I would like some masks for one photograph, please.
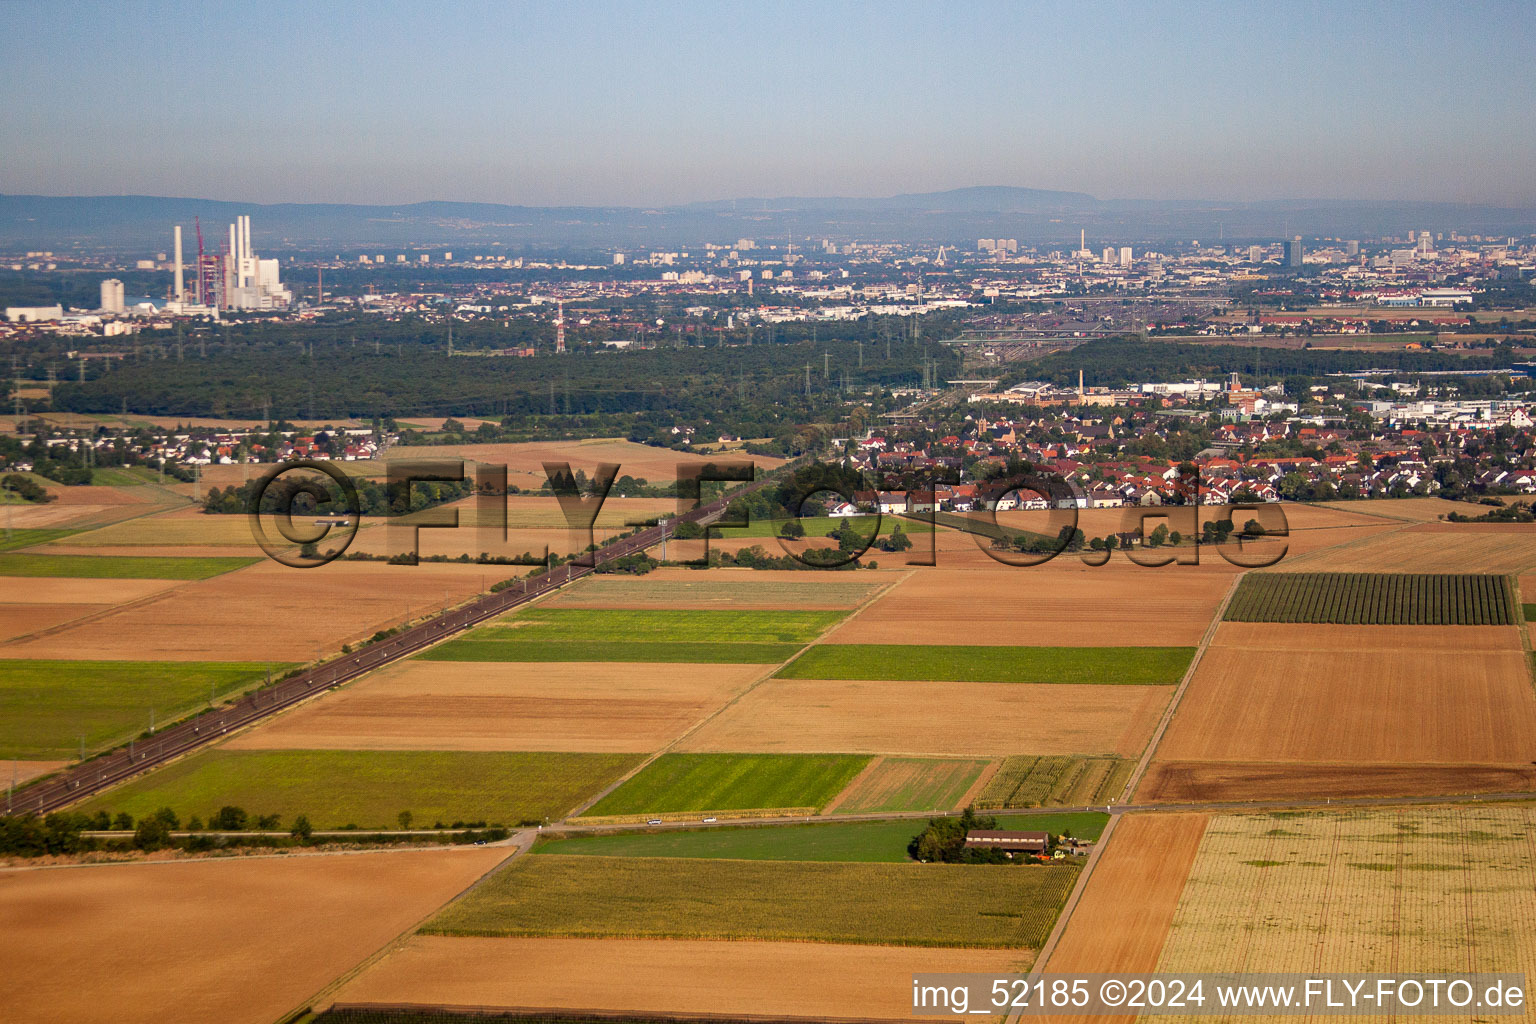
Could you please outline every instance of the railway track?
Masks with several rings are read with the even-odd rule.
[[[7,813],[47,813],[72,804],[330,689],[413,654],[444,639],[543,596],[594,572],[597,566],[653,547],[670,534],[677,522],[690,521],[706,526],[718,519],[731,499],[766,486],[775,476],[770,473],[728,496],[699,506],[671,520],[592,551],[593,566],[568,565],[545,570],[523,579],[520,585],[482,596],[348,656],[318,665],[299,674],[250,693],[230,705],[205,712],[159,731],[152,738],[140,740],[18,789],[9,798]]]

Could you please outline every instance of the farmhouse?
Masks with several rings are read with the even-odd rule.
[[[1010,853],[1019,852],[1044,855],[1047,851],[1050,839],[1049,833],[1042,831],[972,830],[967,832],[964,846],[968,849],[995,849]]]

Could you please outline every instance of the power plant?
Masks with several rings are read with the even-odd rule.
[[[196,223],[197,245],[193,293],[189,295],[186,288],[182,225],[175,225],[173,231],[173,288],[165,312],[184,315],[216,315],[219,310],[263,311],[286,309],[292,302],[292,293],[282,287],[278,259],[261,259],[255,252],[251,240],[251,221],[249,215],[241,215],[229,227],[227,244],[222,254],[204,253],[200,221]]]

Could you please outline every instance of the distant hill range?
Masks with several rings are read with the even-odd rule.
[[[0,194],[0,246],[51,250],[79,244],[143,251],[164,251],[174,222],[190,227],[201,216],[205,236],[216,249],[236,214],[251,214],[257,250],[275,252],[293,248],[422,245],[460,246],[500,242],[510,247],[606,248],[671,247],[752,238],[762,245],[794,239],[889,240],[973,247],[979,237],[1017,238],[1021,243],[1075,243],[1084,229],[1091,245],[1225,240],[1232,244],[1300,235],[1343,238],[1402,235],[1411,230],[1489,235],[1520,235],[1536,231],[1536,209],[1448,203],[1335,200],[1291,200],[1256,202],[1101,200],[1083,193],[991,186],[877,198],[746,198],[661,207],[536,207],[478,203],[430,202],[392,206],[329,204],[260,204],[144,196],[59,197]]]

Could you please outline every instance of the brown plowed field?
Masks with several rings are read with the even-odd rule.
[[[1536,708],[1525,658],[1521,650],[1433,651],[1406,646],[1397,650],[1271,650],[1212,646],[1204,656],[1158,750],[1159,760],[1274,761],[1353,763],[1529,764],[1536,756]]]
[[[57,604],[0,604],[0,641],[7,640],[64,624],[80,617],[108,609],[111,605]]]
[[[407,661],[385,668],[364,681],[278,717],[227,744],[240,749],[383,749],[614,752],[650,752],[660,749],[764,673],[763,665],[709,665],[582,663],[499,664],[472,662]]]
[[[1095,568],[1059,560],[1040,567],[1007,567],[987,560],[987,570],[948,568],[944,552],[940,551],[938,568],[920,568],[828,637],[827,643],[1076,646],[1197,646],[1231,581],[1230,573],[1207,571],[1205,566],[1149,569],[1122,562]]]
[[[1343,798],[1524,792],[1536,791],[1536,768],[1530,765],[1436,764],[1349,764],[1159,761],[1151,765],[1136,793],[1137,801],[1174,803],[1246,800],[1283,800],[1304,796],[1308,798]]]
[[[1207,825],[1205,814],[1132,814],[1119,819],[1058,945],[1044,968],[1051,973],[1153,973]],[[1133,1015],[1053,1017],[1082,1024],[1133,1020]]]
[[[837,610],[853,608],[893,578],[883,573],[870,573],[720,569],[698,570],[662,568],[640,577],[620,575],[591,576],[547,601],[549,607],[578,608],[665,608],[683,610],[740,609]]]
[[[409,607],[414,618],[441,607],[445,600],[461,601],[507,575],[494,566],[435,564],[409,566],[337,561],[316,570],[297,570],[268,561],[206,580],[183,583],[151,599],[33,641],[0,644],[0,657],[86,659],[273,661],[305,662],[315,658],[317,646],[328,652],[400,622]]]
[[[993,756],[1025,752],[1035,754],[1104,753],[1135,756],[1143,749],[1174,688],[1165,686],[1126,686],[771,679],[761,684],[681,742],[677,749],[691,751],[897,753],[914,755]]]
[[[1330,625],[1275,623],[1222,622],[1212,641],[1212,647],[1250,648],[1277,651],[1302,651],[1327,650],[1344,652],[1373,650],[1454,651],[1519,650],[1520,642],[1518,626],[1450,626]]]
[[[916,972],[1023,972],[1033,959],[1030,950],[972,950],[779,942],[530,938],[466,938],[417,935],[341,988],[336,1002],[402,1002],[471,1006],[512,1006],[616,1011],[804,1016],[809,1019],[836,1017],[909,1019],[912,974]]]
[[[144,486],[115,487],[90,485],[80,486],[66,486],[48,482],[42,482],[49,493],[55,496],[54,504],[62,506],[81,506],[140,505],[154,503],[165,503],[166,497],[163,493]]]
[[[7,1019],[35,1024],[157,1024],[170,1019],[270,1024],[484,874],[508,854],[508,848],[471,848],[431,851],[228,859],[0,872],[0,999]]]
[[[63,761],[12,761],[8,766],[0,761],[0,771],[6,784],[13,782],[17,785],[67,766],[73,762]]]

